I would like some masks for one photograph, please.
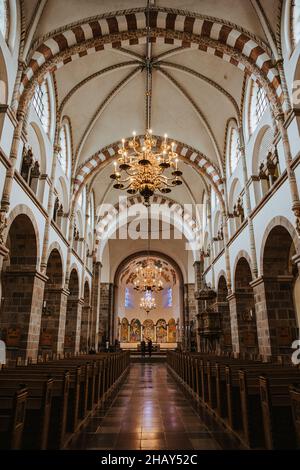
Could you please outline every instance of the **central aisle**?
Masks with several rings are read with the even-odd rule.
[[[168,373],[166,365],[162,363],[152,364],[132,364],[129,375],[109,408],[98,412],[89,421],[87,425],[72,442],[71,449],[81,449],[116,450],[120,449],[137,450],[143,449],[152,450],[166,449],[171,450],[206,449],[210,450],[221,449],[220,442],[228,448],[232,446],[224,432],[220,432],[207,417],[203,416],[210,429],[205,425],[203,421],[193,408],[177,384]]]

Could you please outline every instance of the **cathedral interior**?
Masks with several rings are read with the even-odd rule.
[[[255,450],[300,449],[300,0],[15,0],[0,0],[0,448],[44,450]]]

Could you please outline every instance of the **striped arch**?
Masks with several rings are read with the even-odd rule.
[[[201,227],[198,220],[191,214],[186,211],[184,211],[184,207],[179,203],[165,196],[155,195],[154,194],[152,202],[154,204],[167,206],[165,207],[169,209],[170,213],[174,213],[183,218],[184,222],[189,229],[195,234],[195,242],[202,246],[201,231]],[[115,219],[117,215],[135,205],[142,204],[143,200],[141,196],[137,195],[128,198],[122,203],[118,203],[112,206],[110,210],[105,212],[102,217],[99,217],[96,230],[97,234],[96,239],[100,240],[111,221]]]
[[[155,195],[153,198],[153,204],[160,205],[158,213],[154,205],[150,205],[154,212],[149,214],[154,217],[162,214],[173,217],[167,220],[172,220],[171,224],[183,234],[187,241],[187,246],[192,253],[194,261],[199,260],[200,250],[203,246],[202,230],[198,220],[191,213],[187,211],[185,206],[175,201],[164,196],[159,196]],[[99,217],[96,227],[96,235],[95,244],[97,247],[97,251],[101,259],[105,246],[110,238],[120,226],[128,223],[129,219],[133,214],[130,210],[133,206],[143,204],[143,199],[139,196],[132,196],[121,201],[114,206],[110,205],[103,208],[103,215]],[[136,211],[140,214],[138,207]],[[163,216],[162,220],[165,220]],[[145,208],[147,214],[147,209]]]
[[[266,44],[247,31],[231,23],[193,13],[165,8],[152,7],[150,11],[151,42],[161,42],[187,48],[198,48],[203,51],[218,57],[249,73],[253,79],[258,81],[269,90],[271,101],[277,106],[284,101],[280,78],[277,68],[273,64],[272,55]],[[43,77],[48,71],[52,72],[66,64],[83,56],[108,48],[118,48],[134,44],[144,43],[146,39],[146,12],[145,7],[101,15],[88,19],[84,22],[79,22],[69,25],[68,29],[60,28],[49,34],[36,44],[30,53],[27,61],[28,65],[23,74],[19,92],[20,97],[24,94],[21,100],[21,105],[25,107],[33,92],[35,80],[41,81]]]
[[[195,149],[181,142],[174,140],[175,145],[174,150],[183,161],[186,161],[193,166],[198,171],[209,179],[219,197],[221,203],[224,207],[224,202],[223,198],[224,194],[224,185],[219,171],[214,164],[210,162],[208,158],[203,154]],[[117,142],[108,146],[96,153],[85,162],[78,170],[74,181],[73,194],[73,203],[77,198],[79,192],[91,176],[109,161],[117,157],[120,146],[120,142]],[[164,139],[160,136],[154,136],[157,141],[157,146],[159,147]],[[135,138],[141,143],[142,135]]]

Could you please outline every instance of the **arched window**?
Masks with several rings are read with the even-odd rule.
[[[228,154],[229,160],[229,166],[230,174],[231,174],[235,171],[238,161],[240,157],[239,141],[239,137],[237,129],[233,126],[230,130],[229,143],[229,156]]]
[[[37,84],[33,97],[33,105],[36,112],[41,122],[44,129],[47,134],[49,133],[50,125],[50,108],[49,93],[48,86],[46,80],[41,84]]]
[[[256,83],[252,82],[251,86],[250,97],[249,114],[248,118],[249,126],[249,135],[252,135],[260,121],[268,105],[268,101],[265,90]]]
[[[87,223],[91,226],[92,226],[93,216],[93,211],[92,204],[93,203],[89,202],[88,211],[88,218]]]
[[[67,174],[68,166],[68,149],[67,140],[66,127],[65,125],[61,128],[59,140],[60,140],[60,151],[58,155],[58,159],[63,170],[65,174]]]
[[[164,290],[163,295],[163,302],[164,308],[171,308],[173,305],[173,291],[172,287],[168,287]]]
[[[291,34],[292,42],[293,50],[298,43],[299,43],[300,39],[300,0],[292,0],[291,11]]]
[[[5,40],[7,40],[8,36],[8,27],[9,23],[8,18],[9,15],[8,4],[7,0],[0,0],[0,30]]]
[[[125,290],[125,300],[124,304],[125,308],[132,308],[134,307],[133,302],[132,296],[130,288],[126,287]]]

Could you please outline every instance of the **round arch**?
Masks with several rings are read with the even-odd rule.
[[[222,207],[225,208],[224,195],[224,184],[219,171],[216,167],[205,155],[188,145],[178,141],[174,140],[175,145],[174,150],[182,161],[186,161],[199,173],[207,178],[213,186],[220,201]],[[83,164],[79,167],[74,182],[72,204],[73,208],[75,204],[80,192],[84,186],[92,177],[95,173],[118,157],[118,153],[120,142],[116,142],[102,149],[91,157]],[[163,137],[159,136],[153,136],[157,141],[157,146],[160,146],[163,141]],[[141,143],[142,136],[137,136],[136,139]]]
[[[273,218],[271,222],[270,222],[265,230],[261,244],[260,255],[260,271],[262,275],[264,272],[264,256],[266,244],[270,234],[272,230],[276,227],[280,226],[284,228],[289,234],[294,245],[297,254],[300,254],[300,240],[295,229],[290,221],[286,217],[280,216],[276,216],[278,217]]]
[[[283,98],[282,88],[278,71],[273,65],[272,54],[268,47],[255,36],[234,24],[201,15],[172,9],[155,7],[150,10],[150,23],[152,42],[165,42],[188,48],[195,47],[229,62],[240,69],[245,70],[263,85],[269,92],[275,105],[279,105]],[[96,51],[104,50],[107,44],[113,47],[121,47],[125,45],[145,42],[147,26],[147,10],[143,8],[137,8],[98,16],[63,27],[47,35],[39,41],[28,59],[28,66],[24,73],[20,88],[21,108],[31,99],[32,88],[36,79],[40,80],[49,68],[53,70],[83,55]]]
[[[119,264],[115,271],[114,276],[114,284],[115,288],[114,291],[113,306],[112,315],[115,317],[117,316],[117,312],[115,312],[115,308],[117,304],[117,299],[118,295],[117,288],[119,281],[120,276],[124,268],[136,259],[141,258],[147,256],[151,256],[159,258],[169,263],[174,269],[178,277],[179,283],[179,302],[180,321],[181,325],[185,325],[184,310],[184,280],[182,271],[180,267],[176,261],[172,258],[164,253],[157,251],[152,250],[149,252],[144,250],[132,254],[124,258]],[[114,335],[115,323],[116,318],[114,317],[111,322],[112,327],[111,338]]]
[[[200,249],[202,245],[201,241],[195,232],[193,226],[189,222],[191,221],[186,221],[182,215],[176,211],[171,212],[171,211],[165,213],[158,211],[157,213],[151,214],[151,220],[161,220],[166,222],[171,226],[172,226],[180,232],[185,239],[187,244],[186,248],[192,252],[194,261],[199,260],[200,253]],[[121,210],[118,214],[117,210],[111,212],[108,216],[108,224],[106,229],[101,231],[101,236],[98,236],[96,240],[97,250],[97,258],[102,263],[102,257],[109,238],[119,229],[125,225],[127,225],[131,216],[134,215],[139,214],[140,220],[144,220],[148,218],[148,212],[143,214],[141,211],[144,209],[146,210],[145,206],[141,202],[136,205],[137,210],[134,214],[130,214],[130,208],[135,206],[130,206],[128,210]],[[170,213],[173,216],[170,220]],[[169,209],[168,205],[166,209]]]
[[[235,282],[235,275],[239,261],[243,258],[248,262],[250,268],[252,280],[254,279],[253,275],[253,271],[251,259],[250,255],[245,250],[241,250],[237,255],[235,259],[235,260],[232,272],[234,277],[233,281],[234,281],[232,285],[234,286],[234,290],[236,289]],[[225,278],[226,280],[226,277]]]
[[[8,234],[11,226],[17,216],[22,215],[27,216],[31,223],[33,227],[35,235],[37,249],[36,266],[37,267],[39,266],[40,258],[40,242],[39,229],[34,215],[30,208],[24,204],[20,204],[16,206],[15,206],[9,214],[7,220],[7,224],[4,235],[4,244],[7,239]]]
[[[122,198],[115,206],[107,205],[101,206],[102,218],[98,210],[97,233],[97,239],[101,239],[105,231],[115,218],[119,214],[123,211],[129,210],[133,205],[139,205],[143,203],[141,196],[137,195],[125,199],[124,202]],[[184,206],[170,198],[165,196],[153,195],[152,207],[156,205],[165,207],[167,211],[169,211],[170,215],[174,213],[183,219],[188,228],[196,233],[195,234],[196,241],[200,246],[201,230],[201,222],[191,214],[184,210]]]

